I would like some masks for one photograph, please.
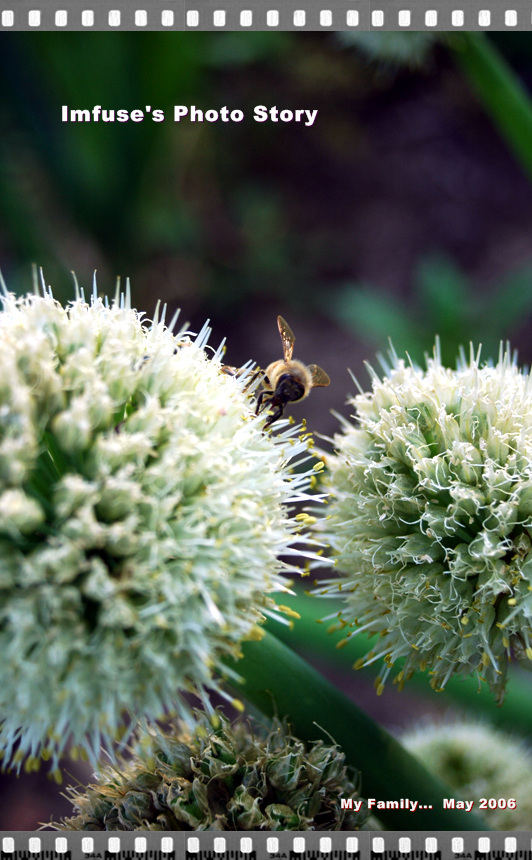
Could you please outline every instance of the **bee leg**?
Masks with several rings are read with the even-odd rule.
[[[273,394],[274,393],[267,389],[263,389],[259,394],[257,398],[256,409],[255,415],[258,415],[267,405]]]
[[[259,368],[257,368],[253,373],[249,382],[248,387],[254,384],[264,372]],[[263,379],[265,378],[263,375]]]
[[[272,424],[282,416],[284,411],[283,406],[278,405],[276,409],[270,415],[264,425],[264,429],[268,428]]]

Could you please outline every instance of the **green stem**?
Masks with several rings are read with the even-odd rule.
[[[418,801],[420,806],[430,807],[412,812],[408,809],[385,810],[372,808],[388,829],[477,830],[489,829],[475,813],[443,809],[443,798],[456,798],[456,793],[427,772],[421,763],[404,750],[398,742],[301,658],[267,631],[261,642],[246,642],[243,648],[244,658],[232,665],[245,682],[236,691],[267,716],[287,717],[294,734],[302,740],[333,739],[343,750],[348,764],[362,773],[362,796],[380,801]]]
[[[516,75],[487,36],[480,32],[464,32],[456,35],[449,41],[454,59],[467,78],[481,100],[486,110],[527,173],[532,179],[532,103],[527,92]]]

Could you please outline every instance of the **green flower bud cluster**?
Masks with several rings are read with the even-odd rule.
[[[132,758],[102,772],[97,785],[91,785],[83,792],[71,787],[68,791],[77,814],[53,826],[65,830],[128,830],[182,831],[199,830],[243,831],[264,830],[357,830],[368,816],[364,803],[359,812],[341,809],[341,797],[357,797],[357,784],[348,777],[343,754],[334,745],[326,745],[321,741],[305,744],[291,736],[280,724],[267,733],[253,734],[247,721],[240,720],[233,724],[216,711],[209,720],[205,715],[199,717],[197,727],[192,734],[182,725],[170,732],[145,735]]]
[[[532,660],[532,389],[530,377],[503,353],[496,366],[482,366],[474,354],[453,370],[442,366],[437,350],[425,369],[406,364],[394,355],[381,380],[373,371],[373,390],[353,398],[357,424],[346,421],[336,440],[337,455],[330,460],[332,494],[326,532],[339,568],[344,572],[340,580],[320,592],[343,596],[346,605],[340,623],[379,637],[360,665],[384,660],[385,668],[377,682],[379,691],[394,667],[399,686],[417,670],[429,669],[432,687],[440,691],[452,675],[477,673],[479,679],[486,680],[499,701],[503,698],[508,663],[512,656]]]
[[[110,304],[94,295],[90,304],[79,298],[64,309],[46,290],[44,296],[4,296],[0,324],[0,745],[4,767],[26,759],[26,767],[36,767],[38,757],[52,757],[55,764],[70,739],[94,758],[123,728],[123,717],[155,719],[168,711],[191,714],[182,691],[203,695],[206,688],[218,687],[213,675],[227,656],[238,656],[241,639],[256,634],[264,612],[277,611],[268,593],[287,590],[283,574],[293,569],[279,558],[305,553],[294,546],[305,541],[299,524],[290,514],[292,501],[305,499],[310,472],[291,473],[288,461],[307,457],[307,444],[292,428],[264,434],[242,380],[221,372],[221,351],[207,353],[207,328],[196,337],[184,332],[176,335],[159,320],[148,323],[122,299]]]
[[[463,800],[474,800],[476,809],[493,830],[529,830],[532,824],[532,751],[525,741],[483,722],[464,721],[455,723],[429,723],[408,731],[401,736],[401,743],[422,761],[426,767],[457,791]]]

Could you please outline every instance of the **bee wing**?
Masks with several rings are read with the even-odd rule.
[[[330,379],[327,373],[321,368],[314,364],[308,366],[311,373],[312,379],[312,383],[313,387],[324,387],[330,385]]]
[[[283,317],[278,316],[277,321],[280,334],[283,346],[284,361],[290,361],[292,357],[294,347],[295,337],[290,327]]]

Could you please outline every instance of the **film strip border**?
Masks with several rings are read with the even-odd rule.
[[[276,834],[261,832],[215,834],[211,832],[162,834],[151,831],[143,835],[133,832],[103,832],[97,833],[75,832],[59,835],[53,832],[0,834],[0,855],[3,860],[94,860],[99,857],[108,860],[231,860],[337,860],[472,860],[529,860],[532,855],[532,833],[478,832],[383,832],[367,831],[354,833],[283,832]]]
[[[350,30],[383,31],[532,30],[532,0],[392,0],[0,0],[0,31],[27,30],[70,30],[77,31],[126,30],[130,31],[161,30],[243,30],[346,31]]]

